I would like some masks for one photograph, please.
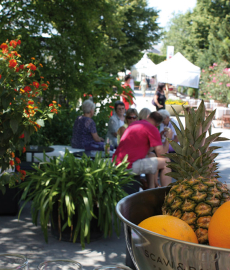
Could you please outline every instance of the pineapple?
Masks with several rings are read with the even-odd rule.
[[[170,142],[176,153],[170,154],[166,154],[173,162],[168,163],[168,167],[172,169],[172,172],[168,174],[178,181],[175,183],[171,184],[171,188],[165,199],[162,209],[163,214],[175,216],[187,222],[193,229],[197,236],[199,243],[204,244],[208,244],[208,229],[210,220],[217,208],[227,201],[230,201],[230,190],[228,190],[226,185],[217,180],[218,176],[217,168],[218,164],[214,160],[218,154],[212,152],[221,147],[215,146],[210,146],[210,142],[223,141],[228,139],[219,137],[221,133],[211,134],[210,128],[212,120],[216,111],[211,112],[209,116],[205,119],[205,108],[203,100],[197,111],[192,110],[188,113],[184,108],[185,118],[185,130],[177,114],[176,114],[181,130],[179,130],[175,124],[174,126],[176,130],[180,145],[174,142]]]

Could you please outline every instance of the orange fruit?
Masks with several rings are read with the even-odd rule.
[[[141,222],[138,226],[139,226],[145,229],[162,235],[180,240],[189,242],[198,243],[197,237],[196,236],[192,228],[184,221],[176,217],[168,215],[159,215],[157,216],[153,216],[146,219]]]
[[[230,201],[228,201],[221,205],[215,212],[211,219],[208,230],[208,233],[209,245],[224,248],[229,248],[230,250]]]

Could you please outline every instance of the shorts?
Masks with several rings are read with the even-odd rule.
[[[132,171],[137,174],[139,175],[142,174],[155,174],[157,171],[158,164],[158,160],[157,157],[150,157],[152,158],[148,158],[140,159],[136,161],[132,164]]]

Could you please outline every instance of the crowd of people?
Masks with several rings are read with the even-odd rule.
[[[124,88],[129,87],[130,91],[124,91],[121,96],[122,100],[116,101],[114,105],[114,111],[108,122],[108,129],[105,139],[100,137],[97,132],[95,123],[92,118],[95,111],[95,104],[90,100],[85,100],[82,105],[83,114],[76,119],[74,124],[72,140],[71,144],[73,148],[78,148],[88,150],[95,150],[104,151],[104,141],[110,141],[110,150],[116,149],[113,155],[117,165],[122,162],[125,156],[128,155],[128,168],[138,175],[145,174],[148,188],[154,188],[160,185],[165,186],[171,183],[171,177],[166,174],[171,170],[166,166],[169,161],[163,154],[174,151],[172,147],[169,143],[168,139],[178,142],[178,140],[175,129],[170,118],[170,113],[165,108],[165,101],[166,99],[164,94],[165,84],[159,83],[153,100],[155,104],[157,111],[151,112],[148,108],[144,108],[138,113],[135,108],[129,106],[134,104],[132,92],[130,85],[131,78],[129,74],[125,79]],[[139,87],[148,84],[144,78]]]

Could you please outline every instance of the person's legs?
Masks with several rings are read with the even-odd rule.
[[[167,166],[166,162],[170,162],[171,161],[167,158],[158,158],[158,169],[162,169],[160,175],[161,186],[166,186],[170,184],[172,180],[173,179],[169,176],[167,176],[164,174],[171,172],[171,169],[167,167],[165,166]]]

